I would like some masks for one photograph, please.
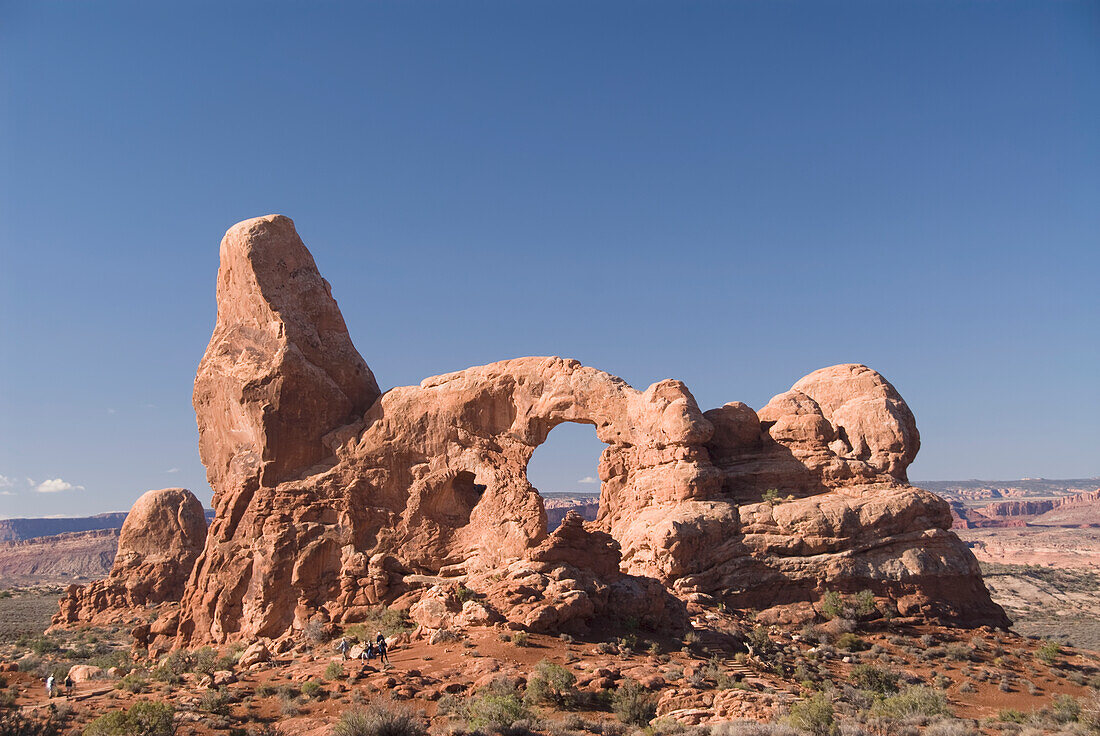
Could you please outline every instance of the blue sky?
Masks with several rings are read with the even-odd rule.
[[[277,211],[293,218],[340,304],[355,342],[384,388],[418,382],[426,376],[520,355],[564,354],[621,376],[640,389],[666,376],[683,379],[705,409],[736,399],[758,407],[809,371],[838,362],[863,362],[886,374],[914,409],[924,442],[910,477],[922,479],[1100,476],[1098,249],[1100,210],[1100,6],[1093,2],[377,2],[373,3],[0,3],[0,516],[92,513],[126,508],[145,489],[184,484],[208,502],[190,399],[194,373],[213,326],[218,240],[238,220]],[[532,477],[542,490],[587,490],[600,447],[589,427],[558,428],[532,462]]]

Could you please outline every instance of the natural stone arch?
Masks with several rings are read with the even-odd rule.
[[[510,360],[427,379],[420,386],[392,389],[364,416],[363,426],[336,451],[356,476],[378,478],[361,498],[405,499],[391,547],[407,566],[428,572],[459,563],[471,571],[517,557],[546,538],[546,522],[541,500],[526,476],[526,467],[534,451],[561,422],[591,424],[606,446],[597,469],[602,482],[598,525],[628,548],[627,522],[639,508],[662,502],[688,500],[707,490],[705,454],[699,448],[712,431],[688,390],[678,381],[660,381],[642,393],[616,377],[573,360],[535,357]],[[443,524],[432,512],[444,498],[452,498],[456,473],[469,473],[484,490],[460,525]]]

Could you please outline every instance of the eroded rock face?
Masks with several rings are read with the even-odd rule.
[[[938,497],[908,485],[905,473],[920,444],[913,416],[895,389],[879,373],[857,364],[815,371],[757,412],[738,402],[703,413],[684,384],[666,379],[640,391],[608,373],[557,357],[519,358],[439,376],[379,395],[373,376],[349,340],[340,312],[288,218],[272,216],[243,222],[230,230],[222,243],[217,325],[196,377],[195,400],[201,452],[215,496],[216,517],[182,598],[176,635],[183,644],[258,637],[278,638],[312,623],[355,622],[377,603],[416,604],[423,620],[502,618],[538,630],[582,628],[608,610],[631,610],[652,626],[676,626],[669,591],[685,598],[702,592],[739,607],[811,606],[828,589],[869,589],[911,613],[971,624],[1004,625],[1004,613],[989,600],[973,557],[951,532],[948,508]],[[601,496],[595,522],[572,519],[548,537],[543,503],[525,475],[528,460],[554,427],[568,421],[592,424],[606,447],[600,459]],[[459,581],[480,596],[468,612],[446,596]]]
[[[108,578],[83,586],[70,586],[59,605],[60,610],[54,617],[53,624],[63,624],[125,616],[130,611],[148,604],[180,600],[195,562],[205,545],[207,529],[203,506],[189,490],[180,487],[147,491],[133,505],[120,531],[116,555]]]

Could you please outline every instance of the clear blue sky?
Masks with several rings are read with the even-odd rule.
[[[491,2],[377,3],[0,2],[0,516],[78,514],[124,509],[145,489],[185,484],[208,501],[190,401],[194,372],[214,324],[218,240],[235,221],[276,211],[293,217],[341,306],[356,344],[384,387],[416,383],[426,376],[520,355],[564,354],[621,376],[640,389],[666,376],[685,380],[704,409],[737,399],[758,407],[814,368],[862,361],[888,376],[916,413],[924,445],[910,476],[919,479],[1100,475],[1100,299],[1100,5],[1095,2]],[[533,463],[542,490],[587,490],[599,449],[589,428],[558,429]]]

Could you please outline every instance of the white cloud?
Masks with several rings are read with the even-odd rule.
[[[583,484],[596,484],[600,482],[599,479],[591,476],[587,476],[580,479],[576,483]]]
[[[14,485],[14,481],[6,476],[0,475],[0,487],[10,487]]]
[[[180,469],[176,467],[172,467],[165,471],[165,473],[172,474],[174,474],[180,472]]]
[[[17,495],[15,493],[11,491],[3,490],[4,491],[0,491],[0,496],[13,496]]]
[[[84,490],[83,486],[72,484],[59,478],[49,479],[37,485],[35,490],[40,493],[53,493],[74,490]]]

